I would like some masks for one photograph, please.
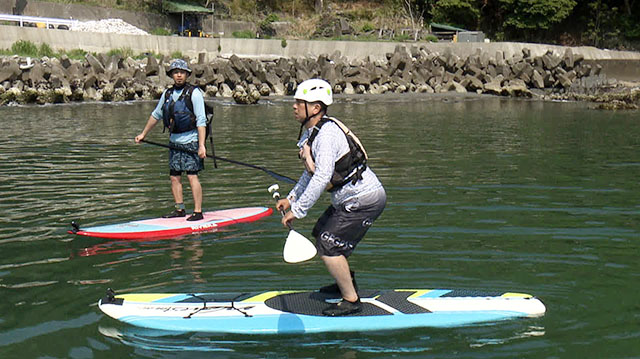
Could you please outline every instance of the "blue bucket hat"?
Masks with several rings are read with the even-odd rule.
[[[191,74],[192,71],[188,66],[187,62],[181,59],[177,59],[172,62],[169,68],[166,72],[168,76],[171,76],[172,71],[178,69],[184,70],[185,71],[190,74]]]

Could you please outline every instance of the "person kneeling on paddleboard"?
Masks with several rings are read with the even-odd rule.
[[[304,218],[326,188],[331,194],[331,204],[319,219],[313,229],[312,234],[316,239],[316,247],[329,272],[337,283],[320,288],[320,292],[342,294],[342,301],[329,305],[322,313],[328,316],[341,316],[359,312],[362,308],[353,276],[347,259],[375,220],[380,216],[386,204],[386,193],[381,183],[368,165],[366,152],[355,135],[337,119],[327,116],[327,109],[333,102],[331,85],[322,79],[312,79],[303,82],[297,87],[293,109],[295,119],[301,123],[299,142],[299,156],[305,166],[305,170],[294,187],[285,199],[279,200],[276,205],[278,210],[289,211],[283,216],[282,223],[286,226],[295,219]]]
[[[170,144],[169,161],[171,188],[175,203],[175,209],[163,218],[184,217],[186,213],[183,198],[181,177],[182,173],[186,172],[192,192],[194,203],[194,211],[187,221],[197,221],[203,219],[202,210],[202,188],[197,174],[204,169],[204,159],[206,155],[205,141],[206,133],[206,115],[203,94],[198,88],[189,84],[187,80],[192,71],[183,59],[174,60],[167,71],[167,75],[173,78],[175,84],[164,92],[141,133],[135,137],[135,142],[139,144],[159,121],[163,121],[164,126],[170,130]],[[181,151],[177,149],[183,149],[190,152]]]

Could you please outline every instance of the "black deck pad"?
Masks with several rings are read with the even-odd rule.
[[[326,300],[340,298],[333,295],[325,294],[317,292],[300,292],[280,295],[267,300],[265,304],[274,309],[297,314],[314,315],[322,315],[322,311],[330,305]],[[381,291],[359,291],[360,298],[375,298],[379,301],[390,306],[399,311],[406,314],[429,313],[430,311],[408,301],[407,298],[416,292],[412,291],[403,291],[383,290]],[[390,315],[391,313],[373,304],[367,303],[363,303],[363,310],[359,313],[353,314],[353,316],[365,316]]]
[[[409,314],[430,313],[430,311],[420,306],[408,301],[407,298],[411,295],[415,293],[415,291],[398,291],[388,290],[386,291],[381,291],[379,297],[378,295],[377,300],[392,307],[405,314]]]
[[[284,294],[268,299],[265,303],[268,307],[290,313],[308,315],[323,316],[322,311],[331,305],[325,301],[328,299],[336,299],[335,295],[329,295],[317,292],[299,292],[295,293]],[[362,303],[363,307],[361,312],[349,315],[350,316],[368,316],[389,315],[393,314],[370,303]]]

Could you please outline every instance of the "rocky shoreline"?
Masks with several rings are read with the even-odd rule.
[[[190,61],[194,72],[189,81],[205,90],[205,97],[219,97],[232,98],[239,104],[255,104],[261,97],[292,95],[297,83],[309,78],[318,77],[326,79],[333,85],[335,94],[434,93],[447,92],[489,94],[501,96],[588,101],[599,103],[598,107],[634,109],[640,105],[640,86],[609,80],[599,64],[590,64],[567,48],[563,55],[548,51],[545,55],[533,57],[528,49],[508,58],[501,51],[491,54],[478,50],[475,54],[462,58],[448,51],[440,53],[430,51],[424,46],[406,46],[398,45],[393,53],[388,53],[385,61],[350,61],[338,52],[313,57],[260,60],[232,56],[228,59],[218,58],[211,62],[204,62],[205,55]],[[88,101],[101,101],[114,102],[158,99],[164,89],[173,82],[164,73],[171,60],[168,56],[159,60],[151,56],[141,60],[106,54],[88,55],[82,60],[72,60],[67,57],[34,59],[15,56],[0,58],[0,105],[17,104],[40,104]]]

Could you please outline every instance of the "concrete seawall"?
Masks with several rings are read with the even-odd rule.
[[[15,41],[23,40],[38,44],[46,43],[55,50],[65,50],[82,49],[89,52],[105,53],[112,49],[130,48],[134,53],[150,52],[167,55],[178,52],[195,59],[202,53],[206,62],[220,57],[227,58],[234,54],[242,58],[268,59],[304,57],[308,56],[316,57],[322,54],[333,54],[336,50],[351,61],[368,61],[387,60],[387,54],[394,52],[396,46],[401,45],[410,48],[414,46],[423,46],[431,51],[442,53],[449,52],[464,59],[480,50],[490,54],[500,51],[507,57],[522,53],[522,49],[528,49],[532,56],[541,56],[550,50],[559,55],[565,53],[566,47],[541,44],[505,42],[495,43],[404,43],[380,42],[286,40],[286,44],[281,40],[222,38],[194,38],[170,36],[148,36],[74,32],[63,30],[42,29],[11,26],[0,26],[0,48],[8,49]],[[583,56],[585,63],[602,65],[602,72],[610,78],[627,81],[640,81],[640,52],[602,50],[592,47],[572,47],[573,54]]]

